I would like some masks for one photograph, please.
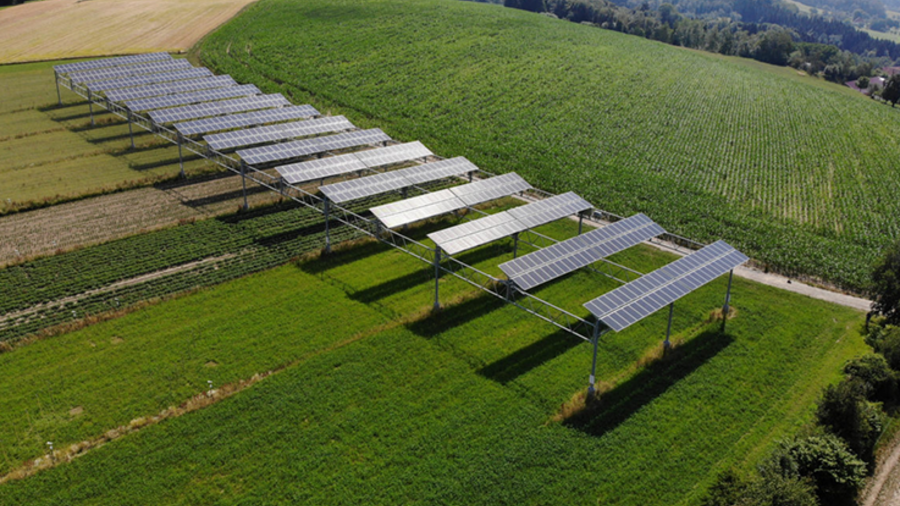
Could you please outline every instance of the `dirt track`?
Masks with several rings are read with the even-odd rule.
[[[0,10],[0,63],[5,63],[160,51],[181,52],[191,47],[205,35],[232,17],[253,0],[58,0],[42,0]]]

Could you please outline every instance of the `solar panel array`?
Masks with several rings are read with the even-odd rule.
[[[335,116],[303,121],[298,121],[258,127],[216,134],[206,135],[203,139],[214,149],[220,150],[266,143],[303,137],[325,133],[338,132],[357,128],[343,116]]]
[[[209,69],[202,67],[156,74],[148,74],[132,77],[87,83],[87,87],[93,92],[105,92],[111,90],[162,83],[196,79],[209,77],[213,75]]]
[[[718,241],[693,253],[584,304],[587,309],[603,323],[616,331],[620,331],[742,264],[749,258],[723,241]]]
[[[442,215],[471,205],[475,205],[501,197],[512,195],[533,188],[530,184],[515,173],[509,173],[503,175],[408,199],[398,202],[387,204],[370,209],[381,222],[389,229]],[[461,195],[465,195],[467,201],[462,200]],[[476,200],[481,197],[485,200]]]
[[[280,94],[271,94],[245,98],[171,108],[162,110],[152,111],[149,114],[152,120],[160,124],[177,122],[186,120],[246,111],[278,107],[291,104],[290,102]]]
[[[462,252],[540,225],[546,224],[569,215],[592,209],[591,204],[572,192],[568,192],[536,202],[429,234],[428,235],[441,249],[452,255]]]
[[[602,228],[599,228],[513,260],[500,264],[500,268],[518,287],[527,290],[552,280],[664,233],[664,229],[644,214],[638,214]]]
[[[288,183],[299,183],[338,176],[366,168],[371,168],[423,158],[434,154],[418,141],[411,143],[400,144],[377,149],[355,152],[312,161],[302,162],[282,166],[275,168]]]
[[[70,73],[68,77],[75,83],[80,83],[113,79],[129,77],[144,74],[161,73],[193,68],[191,64],[186,60],[172,60],[170,61],[155,62],[93,70],[74,72]]]
[[[168,53],[163,52],[159,52],[102,59],[64,64],[54,66],[54,70],[59,73],[67,73],[81,71],[93,70],[103,68],[155,61],[171,60],[172,56]]]
[[[245,97],[257,95],[261,94],[260,90],[254,85],[240,85],[227,88],[207,90],[148,98],[129,101],[124,104],[133,111],[142,111],[166,108],[232,98]]]
[[[316,109],[309,105],[301,105],[299,106],[289,106],[281,108],[249,112],[183,122],[174,125],[176,129],[184,135],[193,135],[271,123],[300,119],[312,118],[320,114]]]
[[[321,186],[320,190],[331,200],[338,203],[380,194],[408,187],[425,182],[437,180],[479,170],[476,166],[463,157],[459,157],[451,159],[368,176],[362,178]]]
[[[302,140],[242,150],[238,150],[237,154],[248,164],[259,164],[283,160],[287,160],[340,149],[374,144],[391,140],[384,132],[377,128]]]
[[[225,75],[200,79],[196,79],[128,88],[108,91],[105,96],[111,100],[116,102],[148,98],[183,93],[208,89],[224,88],[238,85],[231,76]]]

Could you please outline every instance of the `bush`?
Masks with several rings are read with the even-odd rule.
[[[866,386],[861,380],[853,378],[845,380],[836,385],[832,385],[826,388],[820,401],[816,412],[819,423],[832,434],[842,438],[853,452],[868,462],[872,462],[874,445],[881,433],[883,414],[879,405],[868,401],[866,397]]]
[[[869,400],[881,402],[892,406],[897,398],[897,376],[883,356],[875,354],[868,354],[851,360],[844,368],[844,372],[851,379],[859,380],[865,388],[865,395]]]
[[[815,484],[816,494],[823,504],[852,504],[866,475],[866,464],[852,453],[844,442],[832,434],[826,434],[794,439],[783,442],[760,472],[764,479],[769,478],[773,475],[780,475],[786,479],[797,478],[807,478]]]
[[[777,472],[768,472],[751,481],[744,480],[733,471],[728,471],[719,477],[716,483],[711,487],[707,496],[703,502],[703,506],[769,506],[773,505],[786,506],[814,506],[818,504],[812,480],[795,475],[785,476]]]
[[[900,241],[888,248],[876,265],[871,275],[872,284],[870,290],[874,301],[872,310],[884,316],[888,324],[900,325]],[[895,103],[900,99],[900,74],[892,76],[882,91],[881,95],[885,100]]]
[[[870,338],[866,340],[871,342],[873,348],[879,353],[883,355],[889,367],[895,371],[900,371],[900,327],[889,326],[882,329],[876,330],[870,333]]]

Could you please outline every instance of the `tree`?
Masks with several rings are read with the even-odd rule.
[[[886,251],[875,267],[871,276],[872,282],[870,291],[874,300],[872,310],[884,316],[887,324],[900,325],[900,242],[897,242]],[[881,97],[895,104],[900,98],[900,74],[895,74],[887,83]],[[888,98],[888,87],[893,83],[892,98]]]
[[[866,475],[866,465],[849,450],[843,441],[831,434],[785,440],[774,453],[769,462],[762,467],[761,473],[764,478],[768,475],[780,475],[788,479],[797,477],[811,479],[815,485],[817,494],[824,504],[851,504]]]
[[[870,399],[888,404],[893,404],[897,396],[897,377],[890,367],[884,356],[870,353],[851,360],[844,368],[844,372],[851,378],[859,380],[865,387],[866,396]]]
[[[858,78],[856,82],[857,87],[863,90],[867,89],[869,85],[869,78],[865,76]]]
[[[866,385],[858,379],[850,379],[842,381],[836,385],[829,385],[824,391],[823,396],[819,403],[816,414],[820,424],[831,433],[843,439],[854,453],[867,461],[871,460],[874,445],[882,429],[882,413],[879,406],[869,402],[866,398]]]
[[[900,102],[900,74],[894,74],[885,84],[881,94],[882,99],[891,103],[893,108],[899,100]],[[900,259],[900,246],[895,246],[894,252],[897,256],[896,258]],[[898,274],[897,267],[900,263],[895,263],[894,272]],[[895,301],[894,310],[897,311],[899,307]],[[900,321],[900,314],[896,318]],[[900,290],[896,293],[900,296]]]

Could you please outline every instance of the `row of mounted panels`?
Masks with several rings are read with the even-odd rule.
[[[147,112],[155,123],[173,125],[183,135],[211,134],[203,137],[213,149],[222,150],[280,142],[236,151],[247,164],[263,164],[381,143],[386,147],[360,151],[276,167],[283,179],[292,184],[327,178],[420,159],[424,160],[434,154],[418,142],[387,146],[391,138],[378,129],[360,131],[343,116],[322,119],[312,106],[294,106],[280,94],[265,95],[254,85],[240,85],[229,76],[214,76],[209,69],[192,67],[188,61],[173,59],[167,52],[57,65],[54,72],[136,112]],[[619,331],[749,260],[746,256],[721,240],[584,304],[589,311],[609,328]],[[499,265],[501,269],[518,288],[528,290],[666,232],[646,216],[639,214]],[[591,209],[591,203],[569,192],[429,234],[438,248],[452,255]],[[532,189],[527,182],[514,173],[466,184],[370,209],[386,227],[394,228]],[[477,171],[478,167],[460,156],[320,187],[327,198],[339,203]],[[295,140],[320,134],[337,132],[346,133]]]

